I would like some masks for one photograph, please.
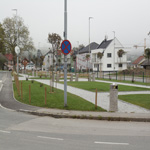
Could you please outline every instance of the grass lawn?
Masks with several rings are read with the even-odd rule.
[[[98,106],[96,110],[95,108],[95,105],[78,96],[74,95],[70,93],[67,93],[67,104],[68,104],[67,108],[64,108],[64,91],[57,89],[55,89],[55,93],[49,93],[50,87],[46,85],[44,85],[41,87],[40,88],[40,83],[38,82],[31,83],[31,81],[22,81],[23,89],[23,100],[21,100],[21,95],[19,98],[17,91],[15,83],[13,84],[14,90],[14,94],[16,99],[21,102],[28,104],[29,104],[29,83],[31,86],[31,105],[42,107],[51,108],[65,109],[72,110],[92,111],[106,111]],[[47,105],[45,105],[45,87],[47,87]]]
[[[97,82],[81,81],[79,82],[67,82],[67,85],[75,87],[86,90],[91,91],[95,92],[96,87],[99,92],[106,92],[110,91],[110,83]],[[118,85],[118,91],[145,91],[150,90],[150,89],[146,88],[134,87],[132,86]],[[64,82],[59,82],[62,83]]]
[[[119,99],[133,104],[143,107],[147,109],[150,109],[150,94],[136,94],[134,95],[119,95],[118,97]]]
[[[112,80],[108,79],[102,79],[96,78],[96,80],[101,80],[105,81],[116,82],[127,83],[132,84],[145,85],[149,85],[150,87],[150,83],[146,83],[134,81],[134,83],[131,81],[120,80],[110,79]]]

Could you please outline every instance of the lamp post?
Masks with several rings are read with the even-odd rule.
[[[18,46],[19,44],[18,39],[18,22],[17,9],[12,9],[12,11],[16,11],[16,21],[17,35],[17,45],[16,43],[17,46],[15,47],[15,51],[17,55],[17,73],[17,75],[19,71],[18,70],[19,70],[18,67],[19,69],[18,64],[18,56],[20,52],[20,50]]]
[[[113,31],[114,35],[114,73],[115,71],[115,31]]]
[[[91,54],[90,45],[90,20],[94,18],[93,17],[89,17],[89,54],[91,59],[91,55],[90,52]],[[89,66],[89,74],[90,72],[90,64]]]

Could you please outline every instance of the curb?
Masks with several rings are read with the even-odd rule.
[[[23,110],[19,109],[21,110],[16,110],[17,112],[21,112],[34,115],[41,116],[47,116],[57,118],[68,118],[77,119],[81,119],[96,120],[100,120],[115,121],[125,121],[140,122],[150,122],[150,118],[139,118],[137,117],[138,118],[133,117],[135,118],[131,117],[115,117],[111,116],[107,117],[98,115],[100,116],[93,116],[89,115],[91,116],[85,115],[76,115],[62,114],[58,114],[48,113],[35,111]]]

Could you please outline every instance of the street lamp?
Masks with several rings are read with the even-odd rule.
[[[18,69],[19,71],[18,66],[18,56],[20,52],[20,50],[18,46],[19,45],[18,38],[18,22],[17,9],[12,9],[12,11],[16,11],[16,24],[17,28],[16,26],[17,30],[17,46],[15,47],[15,51],[17,55],[17,75],[18,73]]]
[[[89,17],[89,54],[91,59],[91,56],[90,51],[91,53],[90,46],[90,19],[93,19],[93,17]],[[89,67],[89,74],[90,72],[90,65]]]
[[[113,31],[114,35],[114,73],[115,71],[115,31]]]

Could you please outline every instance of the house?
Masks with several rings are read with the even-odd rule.
[[[92,51],[98,47],[99,45],[97,43],[93,42],[91,43],[89,43],[91,44],[86,46],[86,47],[80,49],[77,55],[76,56],[76,69],[79,70],[83,70],[92,69],[91,56],[91,51]],[[89,58],[87,58],[87,55],[89,55]]]
[[[94,71],[99,71],[101,68],[101,71],[105,72],[110,71],[117,71],[127,69],[127,54],[125,53],[120,57],[118,57],[118,52],[121,48],[123,50],[125,49],[122,44],[121,44],[117,38],[111,39],[112,40],[107,40],[107,38],[105,38],[96,49],[91,51],[92,63],[93,72]],[[99,52],[103,54],[103,56],[100,61],[100,59],[97,56]]]
[[[140,56],[131,64],[133,64],[133,68],[141,68],[141,64],[145,61],[145,57],[144,56]]]

